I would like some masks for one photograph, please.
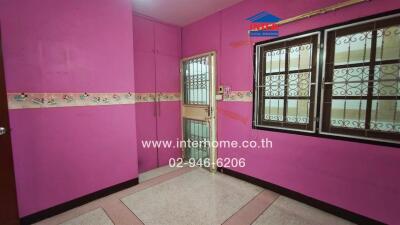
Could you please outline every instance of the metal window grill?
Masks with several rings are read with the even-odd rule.
[[[191,105],[209,105],[210,101],[210,94],[209,96],[210,88],[210,56],[204,56],[184,61],[183,64],[183,68],[184,72],[183,76],[184,82],[184,104]]]
[[[318,35],[311,35],[307,37],[295,39],[274,45],[263,47],[261,51],[261,58],[259,77],[260,75],[259,84],[256,86],[261,96],[258,104],[261,108],[259,117],[263,124],[273,126],[306,130],[312,130],[314,122],[314,109],[316,85],[316,72],[317,50],[316,46]]]
[[[396,133],[400,133],[400,39],[400,27],[398,23],[386,26],[379,26],[375,23],[363,26],[359,28],[347,28],[332,31],[328,33],[328,39],[327,60],[326,65],[327,71],[324,86],[324,97],[323,102],[325,122],[324,129],[329,132],[347,133],[351,130],[355,131],[359,131],[358,135],[365,136],[374,136],[374,132]]]
[[[209,123],[205,121],[194,120],[190,119],[184,119],[184,124],[185,128],[184,139],[187,144],[189,139],[191,142],[195,142],[198,144],[195,146],[184,146],[185,152],[185,160],[194,159],[196,160],[209,158],[210,152],[210,140],[209,127]]]

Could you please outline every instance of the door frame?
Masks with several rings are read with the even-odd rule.
[[[8,113],[8,102],[6,86],[5,81],[5,76],[3,56],[2,48],[1,29],[0,30],[0,127],[6,128],[5,129],[6,134],[0,135],[0,141],[3,147],[0,150],[0,170],[0,194],[3,198],[3,202],[0,203],[0,223],[7,225],[15,225],[20,223],[18,212],[16,185],[14,170],[13,154],[12,149],[9,117]]]
[[[210,142],[217,141],[217,108],[216,99],[217,89],[216,85],[217,77],[217,63],[216,61],[217,55],[216,51],[211,51],[202,53],[183,58],[180,61],[180,77],[181,99],[181,137],[183,141],[184,135],[184,105],[185,107],[184,100],[184,85],[183,78],[184,74],[183,67],[183,62],[189,60],[197,58],[206,56],[210,56],[209,66],[210,70],[210,103],[209,105],[211,109],[209,113],[208,121],[209,123],[210,129],[209,133],[210,137]],[[210,172],[216,173],[217,169],[217,148],[210,146],[210,153],[209,151],[211,167],[210,168]],[[182,149],[182,158],[184,159],[185,153],[184,149]],[[190,106],[194,108],[197,106]]]

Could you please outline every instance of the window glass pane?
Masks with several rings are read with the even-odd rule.
[[[311,73],[307,72],[305,73],[297,73],[289,74],[288,81],[288,96],[310,96]]]
[[[265,78],[265,96],[268,97],[284,96],[285,84],[285,75],[283,74],[279,74],[281,75],[267,75]]]
[[[375,68],[375,75],[374,80],[377,80],[374,82],[374,86],[373,95],[376,96],[400,96],[400,69],[399,71],[400,64],[387,64],[383,65],[377,65]]]
[[[266,45],[259,46],[257,51],[260,55],[255,58],[265,57],[256,68],[261,70],[257,72],[256,78],[257,84],[254,90],[257,91],[255,101],[255,110],[257,110],[257,125],[264,127],[276,127],[300,130],[315,131],[314,121],[309,119],[314,117],[314,107],[314,100],[318,84],[310,82],[316,80],[315,68],[313,66],[317,65],[316,57],[312,58],[318,48],[315,47],[318,41],[318,34],[313,34],[306,37],[303,35],[297,39],[280,40],[279,42],[271,42]]]
[[[336,38],[334,64],[336,65],[340,65],[356,63],[360,63],[370,61],[371,41],[372,36],[372,32],[368,31],[339,37]]]
[[[310,69],[312,66],[312,44],[305,44],[303,45],[290,47],[289,50],[289,70],[295,70]]]
[[[386,131],[395,132],[400,132],[400,100],[372,100],[371,123],[371,129],[374,130]]]
[[[367,21],[343,27],[331,28],[326,31],[327,37],[324,49],[326,52],[325,71],[322,90],[322,113],[321,132],[336,135],[343,135],[366,139],[387,141],[391,140],[400,143],[400,46],[400,17],[398,16]]]
[[[368,87],[369,67],[350,67],[346,68],[334,69],[333,84],[332,96],[366,96],[368,92]]]
[[[209,70],[208,57],[200,57],[202,58],[193,59],[188,61],[184,63],[184,74],[185,78],[184,83],[184,96],[185,104],[192,104],[199,105],[197,104],[205,105],[209,104]]]
[[[265,99],[265,117],[263,117],[267,120],[276,121],[283,121],[283,114],[284,100],[282,99]]]
[[[331,126],[337,127],[352,128],[365,128],[365,124],[366,106],[367,100],[344,100],[342,99],[338,100],[334,99],[336,100],[332,100],[331,115]]]
[[[290,122],[295,123],[308,124],[309,122],[309,100],[288,100],[287,109],[287,121]]]
[[[266,53],[266,66],[265,64],[266,71],[264,72],[268,73],[266,74],[276,72],[285,71],[285,57],[286,49],[276,49],[278,50],[268,51]]]
[[[188,119],[184,119],[184,138],[187,142],[189,140],[193,141],[197,141],[199,143],[204,143],[205,141],[209,141],[209,125],[207,122]],[[193,158],[197,160],[200,159],[204,159],[209,157],[209,150],[208,146],[198,144],[200,145],[194,146],[185,146],[185,159],[188,160],[191,158]]]
[[[377,42],[376,57],[377,61],[384,60],[400,59],[400,26],[391,26],[393,27],[388,27],[377,31]]]

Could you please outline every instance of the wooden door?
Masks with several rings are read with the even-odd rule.
[[[180,57],[171,54],[169,55],[163,53],[159,53],[156,57],[157,60],[156,65],[156,89],[158,94],[157,99],[157,137],[159,141],[171,141],[174,143],[181,137],[180,123],[180,101],[167,101],[164,95],[166,94],[179,93],[180,85],[180,78],[179,67]],[[178,148],[170,147],[160,144],[158,154],[159,166],[164,166],[169,165],[170,158],[174,159],[181,158],[182,154],[182,150]]]
[[[139,173],[143,173],[158,167],[158,148],[155,146],[144,146],[142,142],[157,141],[157,135],[156,131],[157,127],[156,121],[157,117],[157,111],[155,99],[154,100],[148,99],[149,101],[137,103],[135,107],[136,109],[136,121],[138,149],[138,161]],[[155,57],[153,52],[149,50],[135,50],[135,76],[135,90],[137,94],[144,93],[153,94],[155,97]]]
[[[145,103],[139,103],[136,105],[137,131],[138,153],[138,161],[139,173],[143,173],[153,169],[155,169],[159,166],[158,157],[158,148],[150,144],[145,146],[144,142],[156,141],[157,139],[156,128],[157,130],[156,119],[156,106],[154,102],[147,102]]]
[[[1,44],[1,37],[0,40],[0,194],[1,198],[0,205],[0,224],[5,225],[10,225],[19,224],[18,210],[17,205],[16,190],[13,163],[11,142],[10,129],[8,114],[7,98],[7,94],[5,86],[5,79],[3,61],[2,51]]]

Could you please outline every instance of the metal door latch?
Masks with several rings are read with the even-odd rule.
[[[6,129],[4,127],[0,127],[0,135],[2,135],[6,134]]]

